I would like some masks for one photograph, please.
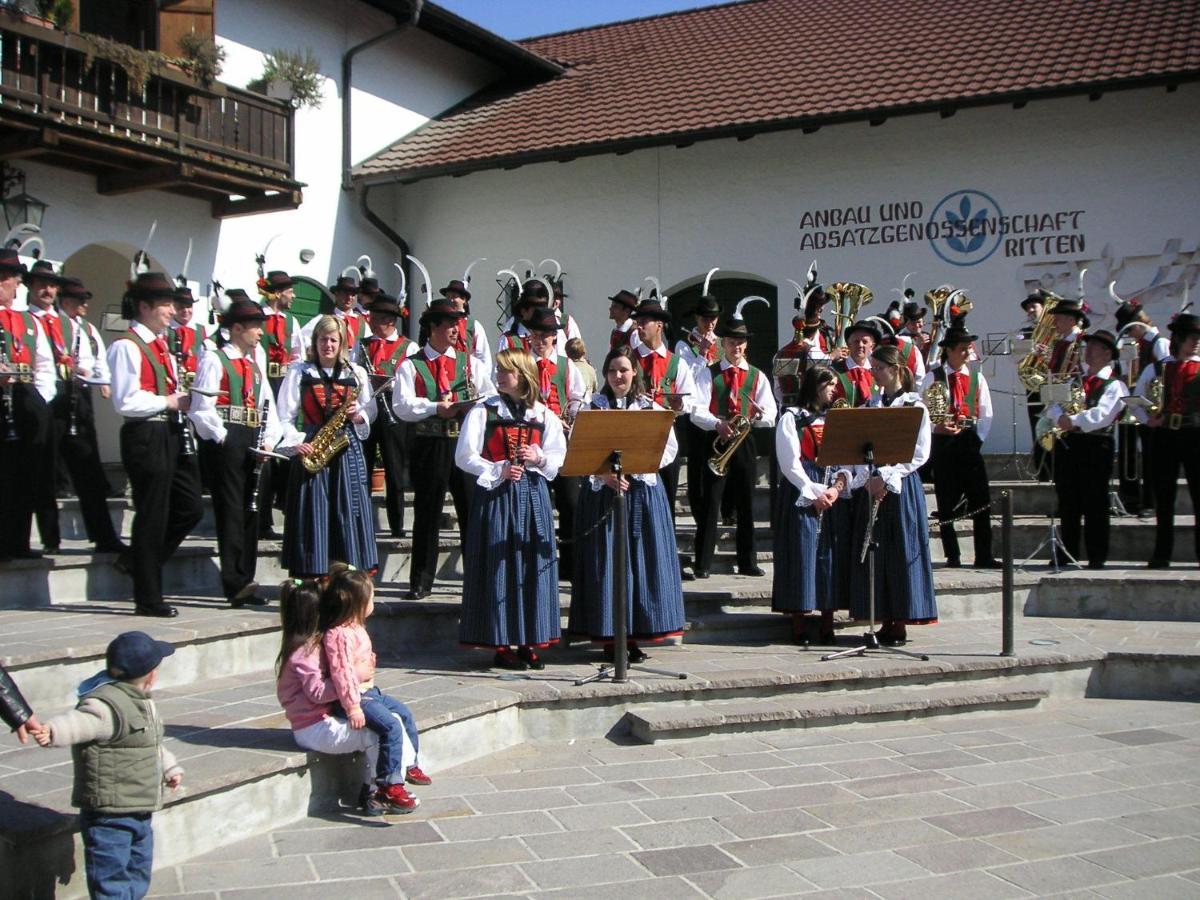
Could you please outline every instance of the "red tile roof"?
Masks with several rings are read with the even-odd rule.
[[[364,182],[406,180],[663,144],[1035,97],[1200,78],[1200,3],[1195,0],[750,0],[535,38],[522,42],[528,50],[566,65],[565,74],[503,96],[478,97],[431,122],[359,166],[355,175]]]

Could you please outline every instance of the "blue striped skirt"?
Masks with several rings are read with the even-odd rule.
[[[661,477],[653,486],[633,478],[625,501],[629,550],[626,563],[627,633],[630,639],[653,641],[681,633],[686,625],[676,537]],[[577,506],[575,535],[589,534],[579,540],[575,555],[575,580],[569,615],[569,631],[598,640],[611,640],[614,633],[612,610],[614,582],[612,570],[614,525],[611,515],[599,528],[595,525],[612,507],[616,495],[608,486],[595,491],[584,481]]]
[[[796,613],[845,608],[848,602],[849,581],[843,565],[852,521],[850,500],[840,500],[822,515],[819,537],[817,533],[818,513],[810,506],[795,506],[800,492],[790,481],[781,477],[778,495],[773,556],[774,563],[772,609],[779,612]],[[806,473],[815,481],[824,479],[824,470],[810,463],[803,463]]]
[[[368,572],[379,567],[374,524],[375,520],[369,490],[369,473],[365,464],[361,443],[352,428],[347,428],[350,444],[318,472],[309,475],[298,456],[290,464],[281,562],[292,577],[325,576],[332,561],[343,561]],[[306,440],[310,439],[318,428],[312,427],[306,431]]]
[[[875,529],[876,540],[875,617],[877,621],[890,620],[912,624],[926,624],[938,621],[928,534],[928,517],[923,487],[919,475],[914,473],[903,478],[899,495],[889,493],[879,508]],[[856,498],[853,551],[851,571],[851,617],[866,620],[869,608],[867,564],[859,561],[866,522],[869,515],[869,494],[863,489]]]
[[[559,577],[554,535],[553,504],[546,479],[529,474],[517,482],[505,481],[491,490],[473,485],[464,556],[464,583],[459,635],[462,644],[485,647],[529,646],[544,647],[560,640]]]

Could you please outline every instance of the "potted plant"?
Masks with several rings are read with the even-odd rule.
[[[178,43],[181,55],[178,61],[183,71],[208,88],[220,75],[226,55],[225,49],[216,43],[212,37],[195,32],[189,32],[181,37]]]
[[[263,71],[260,77],[247,85],[248,89],[290,102],[295,107],[319,108],[323,98],[324,77],[320,71],[320,62],[310,47],[301,52],[278,49],[271,50],[265,58]]]

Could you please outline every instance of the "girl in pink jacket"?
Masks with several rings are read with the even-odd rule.
[[[403,756],[404,740],[407,735],[415,754],[419,753],[419,735],[411,712],[405,704],[382,693],[374,684],[375,656],[365,622],[374,610],[374,588],[369,574],[343,563],[334,563],[321,595],[319,628],[323,632],[322,645],[329,666],[330,678],[342,708],[352,729],[367,729],[378,735],[380,751],[376,774],[378,789],[376,796],[399,812],[409,812],[419,803],[404,787],[404,782],[426,786],[432,782],[416,763],[405,767]]]
[[[365,763],[363,785],[359,798],[360,808],[369,815],[382,815],[389,810],[388,804],[377,799],[374,783],[379,753],[379,740],[370,729],[352,729],[344,718],[336,718],[330,714],[337,699],[337,693],[328,677],[321,647],[321,633],[318,628],[320,589],[316,581],[295,579],[283,583],[280,596],[282,633],[281,648],[276,663],[278,699],[292,728],[296,744],[305,750],[337,755],[363,751]]]

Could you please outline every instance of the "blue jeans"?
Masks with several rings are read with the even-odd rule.
[[[153,852],[153,836],[150,813],[108,815],[84,810],[80,815],[85,853],[86,879],[90,896],[96,900],[140,900],[148,891],[151,879]]]
[[[384,694],[374,687],[362,692],[360,703],[368,727],[380,737],[380,749],[376,773],[378,781],[390,783],[403,783],[405,774],[401,770],[403,740],[400,727],[407,733],[415,753],[419,753],[418,734],[415,721],[409,708],[401,702]]]

